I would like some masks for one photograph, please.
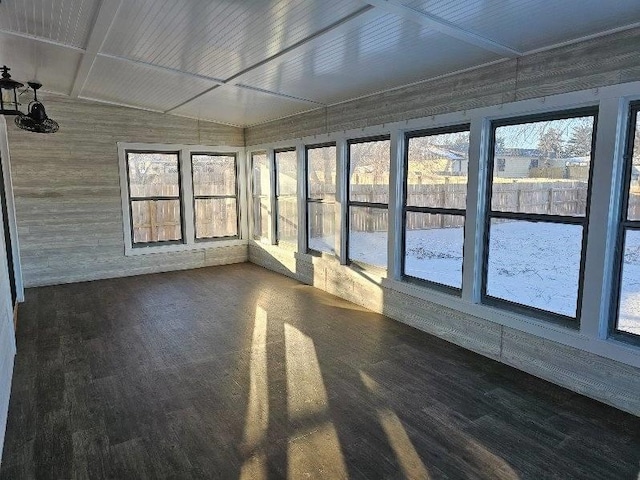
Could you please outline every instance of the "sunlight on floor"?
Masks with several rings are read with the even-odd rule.
[[[440,408],[429,407],[423,409],[425,418],[429,418],[429,426],[434,438],[445,438],[446,440],[442,447],[454,451],[462,449],[466,452],[464,461],[469,464],[470,468],[489,478],[509,480],[518,480],[519,476],[505,460],[492,452],[474,438],[448,419],[446,413],[440,412]],[[398,416],[390,409],[380,405],[376,410],[382,427],[401,467],[407,478],[429,478],[429,474],[425,467]],[[364,372],[360,371],[361,380],[366,387],[378,400],[382,399],[383,393],[382,388],[377,381]]]
[[[249,397],[243,439],[243,446],[248,456],[242,466],[240,479],[261,479],[267,477],[266,464],[266,455],[264,451],[264,443],[268,426],[269,416],[268,385],[266,347],[267,323],[267,313],[261,306],[256,306],[251,352]]]
[[[328,409],[328,399],[313,340],[293,326],[285,324],[285,339],[288,409],[290,422],[301,421],[326,416]],[[322,476],[329,473],[334,478],[348,478],[347,470],[336,430],[332,422],[326,419],[310,428],[308,433],[289,440],[288,455],[288,478],[308,477],[312,472]]]
[[[393,411],[388,408],[376,408],[380,423],[395,454],[399,464],[406,478],[417,479],[430,479],[429,474],[399,418]],[[363,383],[371,392],[377,396],[380,392],[380,388],[376,381],[361,371],[360,375]]]

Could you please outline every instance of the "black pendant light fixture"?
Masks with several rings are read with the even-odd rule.
[[[25,92],[18,93],[18,89],[22,88],[25,85],[12,79],[7,66],[3,66],[0,70],[1,74],[0,81],[0,114],[9,115],[15,115],[15,123],[17,127],[31,132],[42,133],[54,133],[58,131],[59,127],[58,123],[49,118],[46,113],[44,106],[37,98],[37,91],[42,85],[37,82],[28,82],[29,87],[33,90],[34,96],[34,100],[28,104],[28,112],[24,115],[19,109],[20,104],[17,97]]]
[[[54,133],[58,131],[59,127],[58,123],[48,118],[46,114],[44,106],[37,98],[37,91],[42,85],[36,82],[28,82],[29,87],[33,89],[34,93],[34,100],[29,105],[27,114],[20,113],[15,119],[15,123],[20,129],[38,133]]]
[[[0,114],[9,115],[15,115],[20,114],[19,107],[17,90],[25,85],[12,79],[9,73],[10,69],[6,66],[3,66],[0,70],[1,71],[0,82]]]

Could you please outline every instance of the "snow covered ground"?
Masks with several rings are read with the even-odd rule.
[[[571,225],[539,224],[528,222],[509,222],[492,225],[487,291],[489,295],[500,298],[569,316],[575,316],[577,299],[582,232],[580,227]],[[463,228],[440,229],[409,231],[407,237],[405,272],[409,275],[456,287],[461,287]],[[627,238],[619,329],[640,334],[640,232],[632,232]],[[349,257],[373,265],[386,266],[386,233],[351,232]]]
[[[640,335],[640,232],[636,231],[628,231],[626,238],[625,252],[624,256],[622,290],[621,295],[620,311],[618,323],[618,329]]]

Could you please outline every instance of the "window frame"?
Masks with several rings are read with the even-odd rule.
[[[127,179],[127,196],[129,215],[129,230],[131,241],[131,248],[135,249],[167,245],[179,245],[185,243],[185,228],[184,193],[182,183],[182,171],[179,150],[169,151],[129,149],[125,149],[125,164]],[[154,154],[158,153],[168,155],[174,154],[177,160],[178,186],[178,197],[162,196],[137,197],[131,196],[130,168],[129,155],[132,154]],[[164,240],[134,243],[133,207],[132,206],[134,201],[174,201],[178,201],[180,213],[180,230],[181,238],[176,240]]]
[[[346,199],[347,209],[345,222],[346,222],[345,232],[346,260],[348,265],[354,265],[360,268],[371,269],[386,271],[388,267],[389,262],[387,257],[387,265],[383,266],[379,266],[356,260],[351,259],[350,254],[350,215],[352,207],[368,208],[386,210],[389,216],[389,202],[385,203],[372,202],[352,201],[350,196],[351,190],[351,145],[382,141],[389,141],[389,177],[388,181],[389,199],[391,196],[391,134],[382,134],[378,135],[349,139],[346,142],[346,155],[345,164],[347,181],[346,182]],[[388,244],[389,226],[389,219],[388,217],[387,236],[387,242]],[[386,243],[384,248],[387,249]]]
[[[306,145],[304,147],[304,163],[305,185],[305,225],[306,253],[315,256],[328,255],[338,257],[337,251],[333,253],[313,249],[309,246],[310,242],[309,229],[309,203],[327,204],[338,205],[338,177],[340,173],[338,170],[338,147],[335,141],[321,143]],[[333,201],[329,201],[316,199],[312,199],[308,196],[310,191],[309,184],[309,150],[326,147],[334,147],[336,150],[336,192]],[[340,236],[340,227],[336,224],[336,236]],[[336,248],[334,244],[334,249]]]
[[[593,182],[599,110],[599,106],[587,106],[587,107],[563,109],[534,114],[495,119],[490,122],[490,127],[487,157],[485,200],[485,208],[482,236],[482,256],[481,267],[480,300],[482,304],[503,309],[511,312],[554,323],[575,330],[580,329],[584,291],[584,277],[586,262],[590,211]],[[493,177],[495,165],[495,151],[496,131],[499,127],[588,116],[593,117],[589,171],[585,212],[585,216],[505,212],[492,210],[491,202],[493,190]],[[576,305],[576,316],[572,317],[512,301],[487,295],[487,286],[491,220],[495,218],[538,223],[549,223],[582,226],[582,234]]]
[[[621,186],[620,204],[615,243],[615,261],[613,269],[613,280],[611,309],[608,325],[608,337],[626,342],[640,347],[640,335],[617,329],[620,311],[625,239],[626,234],[629,230],[640,231],[640,220],[628,220],[630,185],[633,169],[633,153],[637,122],[640,118],[640,100],[636,100],[629,103],[626,116],[627,125],[625,130],[626,134],[623,156],[623,170]]]
[[[250,207],[251,215],[251,233],[250,238],[255,241],[260,242],[267,242],[270,238],[270,226],[271,218],[269,218],[267,223],[269,228],[268,232],[261,232],[261,236],[256,236],[255,223],[256,219],[254,215],[254,202],[256,198],[267,200],[270,204],[271,200],[271,196],[274,188],[271,176],[271,171],[272,167],[267,149],[251,151],[248,155],[249,165],[250,197],[251,203]],[[265,156],[270,177],[268,183],[270,191],[256,196],[255,190],[254,173],[253,175],[254,163],[254,157],[258,156],[263,155]]]
[[[117,142],[123,230],[124,256],[133,256],[157,253],[164,253],[215,248],[246,244],[247,220],[242,213],[246,203],[243,193],[246,189],[246,183],[243,178],[247,171],[242,165],[245,158],[244,148],[221,146]],[[132,216],[127,152],[138,153],[178,153],[178,160],[182,238],[180,241],[149,242],[142,244],[133,244]],[[211,154],[235,156],[237,227],[237,237],[216,237],[199,239],[195,239],[195,201],[193,193],[193,173],[191,161],[191,154]]]
[[[456,133],[467,132],[471,133],[471,123],[461,123],[448,126],[444,126],[426,129],[415,130],[404,132],[403,167],[403,179],[401,226],[400,244],[401,246],[400,269],[401,279],[407,282],[428,287],[441,292],[450,294],[462,297],[462,282],[460,288],[430,280],[412,276],[405,273],[406,253],[406,220],[408,212],[445,215],[451,215],[462,216],[466,223],[467,208],[463,209],[431,207],[407,206],[408,189],[409,163],[409,140],[413,138]],[[464,237],[465,233],[463,225],[463,261],[461,265],[462,279],[464,279]],[[467,199],[469,194],[467,181]]]
[[[295,147],[287,147],[274,149],[273,167],[274,173],[274,185],[272,186],[275,203],[274,217],[275,227],[275,245],[286,245],[297,246],[297,237],[295,242],[281,241],[280,238],[280,232],[278,218],[279,220],[279,203],[280,193],[278,171],[278,153],[289,152],[293,152],[297,154],[297,148]],[[297,204],[300,198],[296,182],[296,195],[285,195],[285,197],[295,198]],[[296,158],[296,171],[297,169],[297,156]],[[298,225],[296,229],[300,229]],[[295,221],[298,221],[297,216]]]
[[[239,199],[240,195],[239,188],[239,180],[238,155],[232,152],[206,151],[200,151],[190,150],[191,177],[192,189],[193,193],[192,198],[194,217],[194,241],[197,242],[219,241],[235,239],[239,239],[240,225],[240,216]],[[234,195],[195,195],[195,189],[193,163],[193,155],[223,156],[228,157],[233,157],[234,161]],[[197,227],[195,215],[196,210],[195,206],[196,200],[203,199],[226,199],[233,198],[236,202],[236,234],[232,235],[201,237],[197,237]]]

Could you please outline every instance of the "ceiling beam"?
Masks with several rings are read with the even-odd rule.
[[[523,55],[523,53],[487,38],[464,29],[446,20],[439,17],[413,8],[400,3],[398,0],[363,0],[367,3],[379,9],[431,28],[439,32],[467,43],[492,52],[505,57],[512,58],[518,57]]]
[[[77,99],[85,84],[98,53],[102,46],[112,25],[122,0],[102,0],[100,4],[96,18],[90,33],[86,48],[76,74],[70,96]]]
[[[365,5],[357,10],[316,32],[289,46],[267,58],[252,65],[224,80],[224,84],[266,93],[272,95],[301,101],[315,104],[320,106],[324,104],[308,99],[304,99],[277,92],[252,87],[242,83],[253,71],[267,64],[276,60],[282,62],[288,58],[296,56],[315,47],[316,41],[329,33],[336,34],[344,33],[358,26],[366,23],[379,17],[379,14],[373,6],[369,5]],[[213,86],[186,100],[166,111],[165,113],[169,113],[205,95],[216,88],[218,86]]]

